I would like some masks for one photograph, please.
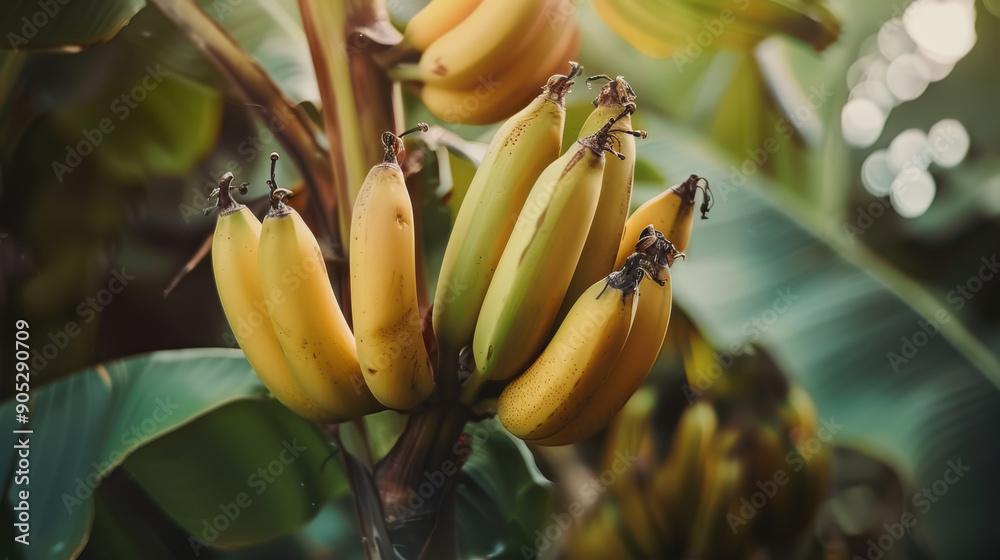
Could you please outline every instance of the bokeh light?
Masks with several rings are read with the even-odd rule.
[[[915,218],[924,214],[932,203],[936,193],[936,185],[934,179],[926,170],[915,167],[907,167],[892,183],[890,193],[890,201],[897,213],[906,218]]]

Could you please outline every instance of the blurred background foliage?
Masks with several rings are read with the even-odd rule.
[[[688,257],[674,268],[675,302],[722,350],[745,341],[765,347],[789,378],[813,396],[821,418],[838,421],[835,491],[819,518],[852,539],[850,551],[864,556],[870,539],[908,507],[915,492],[939,479],[950,461],[961,459],[972,471],[918,519],[913,543],[891,549],[886,558],[990,558],[1000,550],[976,522],[990,518],[1000,487],[993,474],[1000,466],[1000,290],[990,281],[960,308],[948,295],[996,254],[1000,203],[1000,128],[994,55],[1000,48],[1000,11],[993,0],[976,3],[976,44],[948,76],[892,110],[875,144],[859,149],[845,143],[841,123],[853,63],[876,50],[872,39],[883,23],[901,14],[907,3],[834,0],[827,5],[842,23],[840,38],[821,55],[787,37],[768,38],[755,54],[708,50],[685,65],[645,57],[607,27],[586,1],[576,11],[584,36],[579,59],[590,73],[624,74],[638,94],[636,124],[651,134],[639,147],[634,205],[695,172],[709,179],[718,198],[710,220],[698,222]],[[201,553],[213,558],[319,557],[330,549],[346,559],[363,555],[340,461],[322,462],[333,452],[315,428],[262,400],[263,389],[238,354],[205,349],[192,363],[155,355],[69,375],[97,363],[158,350],[234,346],[207,265],[198,265],[165,297],[163,291],[210,234],[215,219],[203,217],[204,197],[226,170],[250,182],[250,199],[261,209],[268,153],[279,148],[271,129],[233,99],[227,81],[158,11],[138,1],[71,2],[31,43],[50,50],[0,51],[0,303],[4,310],[0,336],[11,341],[14,319],[29,320],[37,353],[33,358],[37,441],[46,442],[34,483],[60,518],[62,496],[116,451],[121,455],[96,472],[107,477],[82,507],[96,513],[57,522],[36,510],[37,544],[27,557],[66,557],[90,539],[84,558],[190,557],[189,532],[239,492],[244,479],[291,437],[314,442],[308,464],[296,463],[286,491],[243,513],[240,529]],[[474,454],[461,481],[459,523],[465,552],[486,558],[492,552],[515,557],[566,496],[546,479],[562,481],[561,454],[538,455],[501,431]],[[972,146],[965,161],[951,169],[932,168],[938,195],[923,216],[906,220],[865,190],[860,177],[863,160],[908,128],[927,129],[943,118],[958,119],[968,131]],[[286,0],[206,0],[199,2],[319,125],[319,92],[295,1]],[[428,147],[420,176],[424,241],[431,289],[450,223],[473,168],[459,152],[437,161]],[[115,448],[116,421],[131,427],[149,409],[128,401],[153,395],[141,383],[170,374],[182,410],[126,448]],[[405,120],[438,123],[468,141],[486,142],[494,128],[445,123],[428,114],[412,91],[404,90]],[[376,453],[385,453],[402,423],[388,412],[365,420]],[[678,364],[665,356],[646,382],[672,403],[679,389]],[[591,95],[580,83],[569,99],[566,137],[573,138],[589,111]],[[766,330],[747,327],[785,290],[800,298]],[[904,364],[891,359],[934,317],[941,324]],[[599,438],[572,453],[572,460],[595,466]],[[422,2],[393,3],[392,20],[402,26]],[[130,280],[109,302],[101,299],[115,273]],[[16,24],[26,1],[0,7],[0,18]],[[778,147],[760,163],[754,157],[771,137]],[[0,411],[5,427],[13,415],[9,401]],[[226,553],[223,548],[253,542],[256,546]],[[803,113],[810,95],[823,99]],[[0,395],[9,397],[13,383],[3,383]]]

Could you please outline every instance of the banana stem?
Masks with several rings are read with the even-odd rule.
[[[483,388],[485,382],[485,378],[477,372],[473,372],[472,374],[462,385],[459,397],[459,403],[469,408],[474,408],[477,400]]]

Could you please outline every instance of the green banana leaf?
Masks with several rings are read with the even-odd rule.
[[[122,29],[143,5],[145,0],[104,0],[97,2],[79,2],[64,0],[11,0],[0,5],[0,29],[4,38],[0,49],[45,49],[72,52],[109,40]]]
[[[472,453],[463,469],[458,488],[458,505],[457,516],[460,550],[465,558],[518,559],[524,558],[525,551],[534,551],[536,557],[544,546],[535,543],[546,540],[535,533],[543,534],[550,525],[563,530],[556,522],[556,515],[549,516],[554,504],[554,485],[542,475],[525,443],[509,434],[495,418],[467,425],[466,431],[472,438]]]
[[[320,510],[331,496],[345,494],[349,491],[337,448],[312,425],[274,400],[263,403],[252,401],[235,402],[200,418],[134,453],[123,466],[161,509],[192,535],[191,546],[197,551],[207,547],[236,548],[272,539],[306,525]]]
[[[184,427],[202,417],[203,426],[223,426],[235,419],[247,423],[249,415],[264,423],[269,417],[273,427],[259,433],[238,432],[244,439],[253,438],[256,442],[252,448],[231,450],[224,441],[215,441],[217,460],[255,459],[280,453],[283,441],[291,437],[316,437],[311,425],[301,420],[294,422],[265,397],[266,391],[240,351],[224,349],[194,349],[158,352],[98,366],[42,388],[32,389],[28,425],[15,424],[15,401],[7,402],[0,409],[6,428],[2,465],[5,470],[4,515],[13,517],[22,490],[29,490],[31,546],[17,549],[22,558],[72,558],[85,546],[94,515],[94,496],[100,489],[102,480],[141,448],[153,454],[161,437],[169,447],[190,431]],[[275,491],[266,499],[281,502],[283,515],[275,516],[273,510],[246,508],[241,516],[250,524],[265,518],[272,527],[269,534],[294,529],[315,513],[311,502],[319,502],[343,484],[338,477],[339,462],[330,461],[323,486],[310,479],[310,485],[281,499]],[[177,456],[190,470],[190,478],[181,476],[183,471],[173,472],[171,480],[202,481],[205,469],[268,467],[268,461],[234,467],[226,462],[206,466],[196,461],[210,458],[207,454]],[[30,471],[28,485],[14,471],[17,438],[28,437],[30,448]],[[203,498],[217,508],[222,495],[204,490]],[[4,524],[4,543],[12,543],[15,536],[13,524]],[[298,476],[288,476],[279,487],[290,486]],[[31,429],[31,435],[12,434],[12,429]],[[148,487],[152,493],[163,489],[152,480]],[[179,517],[197,510],[181,510]],[[319,448],[315,440],[306,447]],[[231,455],[219,457],[227,448]],[[141,461],[135,464],[144,473]],[[309,463],[316,457],[310,451]],[[305,468],[305,460],[296,469]],[[218,490],[232,489],[219,485]]]
[[[230,3],[211,0],[198,0],[197,4],[243,47],[263,68],[294,103],[306,102],[319,103],[319,91],[297,4],[294,0],[257,0],[253,2]],[[222,92],[229,92],[229,84],[212,63],[199,49],[152,5],[139,11],[120,36],[127,44],[140,47],[146,56],[197,82]]]

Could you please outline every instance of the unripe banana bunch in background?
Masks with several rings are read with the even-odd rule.
[[[799,387],[791,386],[766,357],[740,359],[729,368],[733,375],[749,376],[760,389],[743,398],[717,402],[707,398],[697,400],[677,414],[661,410],[669,400],[647,388],[637,393],[617,417],[606,441],[604,467],[611,468],[614,458],[624,456],[636,458],[626,471],[616,476],[605,496],[564,542],[568,559],[611,558],[657,558],[752,559],[765,550],[795,550],[827,495],[830,482],[831,443],[819,439],[819,421],[810,397]],[[661,422],[673,414],[677,422]],[[660,431],[673,431],[667,438]]]
[[[219,216],[212,248],[213,267],[220,298],[231,327],[250,364],[278,400],[303,417],[317,422],[336,423],[383,409],[366,386],[361,372],[354,337],[335,298],[319,244],[298,213],[282,202],[291,192],[277,187],[273,176],[278,154],[272,154],[270,188],[271,208],[262,226],[246,207],[233,201],[230,195],[232,175],[227,173],[223,178],[218,193]]]
[[[840,30],[839,20],[818,0],[593,0],[598,14],[614,31],[641,52],[653,58],[666,58],[676,55],[693,59],[706,49],[732,48],[749,51],[764,38],[774,34],[787,34],[809,44],[819,52],[837,40]]]
[[[537,87],[575,56],[579,48],[580,34],[573,17],[574,0],[433,0],[407,23],[401,47],[421,51],[416,79],[422,82],[420,97],[431,112],[443,120],[472,124],[487,124],[505,119],[529,102],[538,92]]]

